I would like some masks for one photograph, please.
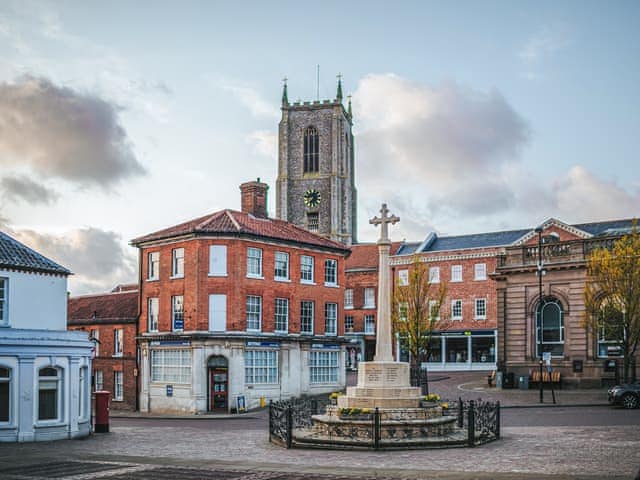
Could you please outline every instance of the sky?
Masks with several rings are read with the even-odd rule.
[[[173,1],[5,1],[0,2],[0,228],[75,272],[68,284],[72,295],[110,290],[115,284],[137,281],[137,250],[128,244],[132,238],[225,208],[240,209],[239,184],[259,177],[270,185],[269,211],[275,215],[275,180],[277,173],[277,134],[283,78],[287,76],[290,101],[335,98],[337,74],[342,74],[344,92],[353,99],[359,241],[375,241],[378,231],[368,223],[384,201],[401,220],[390,232],[393,240],[422,241],[430,231],[451,235],[533,227],[552,216],[568,223],[639,217],[640,209],[640,1],[559,1],[505,2],[355,1],[351,2]]]

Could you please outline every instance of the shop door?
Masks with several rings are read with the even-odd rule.
[[[209,410],[228,410],[228,369],[226,368],[217,367],[217,368],[209,368],[209,383],[210,387],[209,398],[210,401]]]

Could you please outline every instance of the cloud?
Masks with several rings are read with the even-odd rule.
[[[115,184],[128,177],[144,174],[145,170],[136,157],[126,131],[121,125],[117,108],[103,99],[65,87],[55,85],[47,79],[27,76],[14,83],[0,83],[0,129],[3,133],[0,137],[0,166],[21,166],[28,165],[41,174],[65,179],[83,185],[99,185],[106,188]]]
[[[433,223],[435,215],[451,212],[469,215],[480,213],[489,214],[502,210],[513,200],[513,194],[503,176],[503,169],[520,161],[520,152],[529,140],[529,126],[497,90],[480,91],[454,83],[435,86],[410,81],[393,74],[371,74],[361,80],[354,95],[354,110],[358,121],[357,144],[359,161],[357,170],[359,190],[367,196],[382,196],[387,194],[388,185],[403,185],[397,197],[404,197],[405,203],[417,199],[421,206],[421,210]]]
[[[278,149],[278,141],[276,133],[268,130],[258,130],[250,133],[246,138],[247,143],[251,144],[253,148],[253,152],[260,155],[273,159],[277,159]]]
[[[55,191],[36,182],[25,176],[11,176],[0,179],[0,193],[5,201],[23,201],[30,204],[50,204],[56,202],[59,196]]]
[[[29,229],[11,230],[8,233],[35,250],[71,270],[75,274],[69,277],[69,288],[74,295],[84,293],[109,290],[118,283],[129,283],[137,281],[137,260],[132,248],[126,250],[120,237],[117,233],[90,227],[72,230],[62,234],[54,234],[40,233]]]
[[[531,36],[517,54],[522,61],[527,64],[536,64],[568,45],[569,41],[566,31],[564,29],[547,27]]]
[[[604,219],[632,217],[637,217],[640,213],[640,190],[631,193],[619,186],[616,182],[603,180],[597,177],[581,166],[574,166],[565,175],[554,182],[551,193],[551,198],[559,213],[565,218],[575,219],[579,221],[588,221]]]
[[[280,115],[280,111],[278,106],[264,99],[262,95],[254,88],[248,85],[243,85],[239,82],[232,83],[230,80],[221,78],[209,78],[209,81],[216,87],[229,92],[237,98],[243,106],[247,108],[252,115],[257,118],[264,117],[272,119],[279,119]]]

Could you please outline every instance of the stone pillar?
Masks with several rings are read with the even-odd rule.
[[[374,359],[377,362],[393,362],[392,349],[391,309],[390,302],[390,283],[388,262],[391,243],[388,239],[382,239],[378,241],[379,257],[379,270],[378,274],[379,278],[378,285],[378,310],[376,330],[376,353]]]
[[[78,435],[79,429],[79,406],[81,392],[79,382],[80,356],[71,356],[69,362],[68,376],[69,386],[68,384],[69,398],[68,423],[69,438],[73,438]]]
[[[34,367],[35,359],[35,355],[19,356],[18,373],[20,408],[12,411],[18,411],[18,442],[29,442],[34,441],[35,437],[34,425],[37,420],[38,412],[34,410],[34,395],[37,395],[39,386],[36,379]]]

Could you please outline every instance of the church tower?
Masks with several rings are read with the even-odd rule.
[[[276,207],[277,217],[347,245],[356,244],[357,220],[356,208],[357,200],[354,176],[354,146],[352,128],[351,99],[346,110],[342,103],[343,97],[341,80],[339,77],[336,98],[331,100],[289,103],[286,80],[283,88],[282,101],[282,116],[279,126],[279,144],[278,175],[276,187]]]

